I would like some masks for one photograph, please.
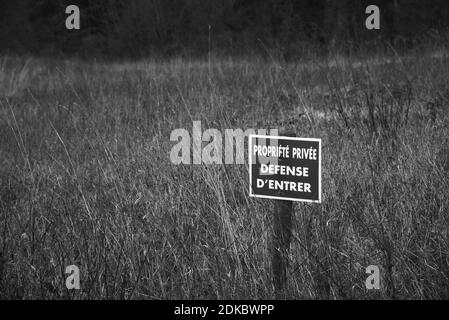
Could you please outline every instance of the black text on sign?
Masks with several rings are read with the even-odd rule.
[[[250,135],[249,140],[249,164],[250,186],[250,196],[264,198],[296,201],[313,202],[321,202],[321,139],[288,137],[278,137],[258,135]]]

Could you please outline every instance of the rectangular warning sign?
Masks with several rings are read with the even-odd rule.
[[[249,158],[250,196],[263,198],[309,202],[321,202],[321,139],[257,135],[249,135]]]

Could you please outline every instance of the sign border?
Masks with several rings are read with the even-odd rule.
[[[306,138],[296,137],[278,136],[266,135],[251,134],[249,137],[248,149],[249,179],[249,196],[252,197],[270,199],[281,200],[302,202],[313,203],[322,203],[321,190],[321,175],[322,171],[321,166],[321,159],[322,139],[318,138]],[[274,196],[262,195],[257,195],[253,193],[252,182],[252,152],[251,154],[252,146],[252,138],[278,139],[288,140],[305,141],[309,141],[318,142],[319,146],[318,172],[319,179],[318,180],[318,200],[304,199],[291,198]]]

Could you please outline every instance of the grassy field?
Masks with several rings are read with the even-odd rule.
[[[68,60],[50,61],[38,58],[0,57],[0,298],[143,299],[205,298],[210,299],[265,299],[274,297],[268,248],[273,201],[248,197],[248,171],[246,165],[173,165],[170,161],[170,132],[177,128],[191,129],[193,121],[201,121],[203,128],[230,128],[253,129],[286,128],[294,130],[298,136],[321,138],[323,143],[323,202],[319,204],[294,204],[293,236],[289,258],[288,281],[284,297],[291,299],[310,299],[449,298],[449,61],[445,50],[434,53],[418,52],[401,57],[394,54],[352,59],[335,56],[325,60],[285,63],[274,60],[216,59],[209,61],[170,60],[109,63]],[[67,290],[65,268],[73,263],[81,269],[81,290]],[[381,290],[367,290],[365,267],[376,264],[381,270]]]

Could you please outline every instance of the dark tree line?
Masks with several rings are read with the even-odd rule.
[[[188,55],[208,54],[209,50],[226,55],[251,53],[259,51],[263,48],[275,49],[285,54],[297,54],[306,49],[317,48],[324,50],[367,46],[375,40],[410,46],[415,42],[445,31],[449,23],[449,1],[445,0],[278,0],[63,0],[1,0],[0,5],[0,51],[46,53],[81,53],[117,56],[133,56],[152,54],[165,56],[181,54]],[[77,4],[81,11],[81,30],[67,30],[65,26],[65,7],[70,4]],[[381,30],[370,31],[365,28],[365,8],[371,4],[378,5],[381,13]]]

